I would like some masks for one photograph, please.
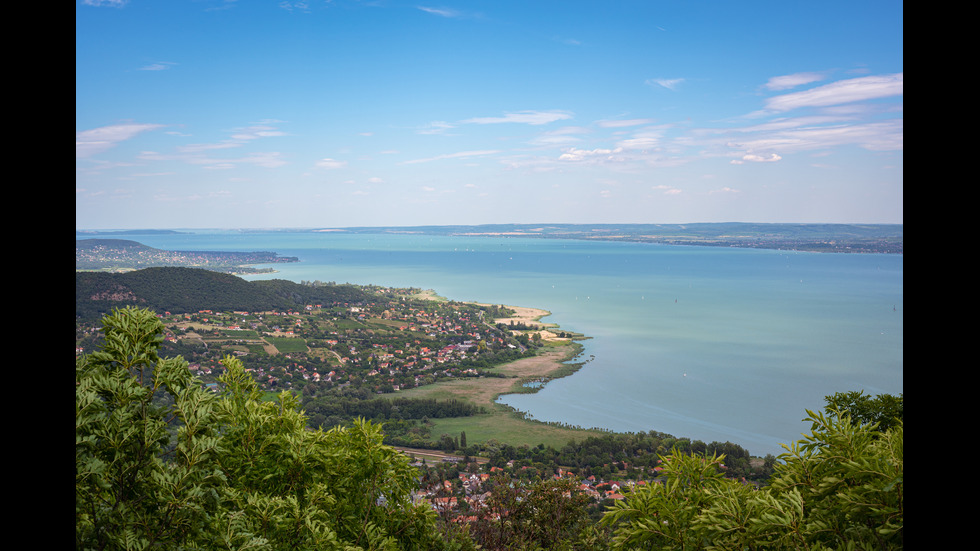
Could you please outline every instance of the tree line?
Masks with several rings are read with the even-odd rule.
[[[263,311],[301,308],[308,304],[356,303],[369,299],[369,294],[353,285],[304,285],[285,280],[272,280],[248,281],[233,275],[196,268],[174,267],[154,267],[123,273],[89,272],[76,272],[76,318],[82,320],[96,320],[116,308],[132,306],[177,314],[197,312],[202,309],[218,311]]]

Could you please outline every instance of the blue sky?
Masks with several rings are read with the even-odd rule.
[[[76,229],[298,227],[511,223],[653,223],[732,222],[903,223],[903,4],[895,1],[800,2],[794,1],[474,1],[84,0],[76,2]]]

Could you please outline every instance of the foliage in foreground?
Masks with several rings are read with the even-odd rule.
[[[127,308],[104,318],[105,348],[76,362],[76,549],[440,549],[456,546],[435,530],[435,515],[428,507],[411,503],[416,474],[405,457],[383,443],[380,427],[363,421],[349,428],[310,431],[294,397],[284,392],[273,402],[261,402],[258,387],[237,358],[225,358],[224,395],[214,396],[193,378],[182,358],[159,358],[162,325],[151,311]]]
[[[759,489],[722,476],[720,467],[723,457],[676,454],[663,458],[666,483],[642,487],[615,504],[601,522],[614,530],[615,549],[810,549],[902,549],[904,544],[903,421],[889,418],[890,427],[882,431],[879,424],[855,422],[849,412],[835,409],[832,398],[825,413],[808,412],[812,434],[786,448],[768,487]]]
[[[474,549],[606,549],[902,549],[904,540],[902,398],[873,399],[854,393],[833,395],[823,413],[808,412],[812,434],[786,448],[768,486],[760,489],[723,476],[723,456],[675,452],[662,458],[663,482],[638,487],[612,506],[597,525],[588,524],[583,499],[570,481],[539,481],[522,490],[511,484],[497,486],[490,502],[496,521],[473,524],[473,531],[440,525],[431,507],[411,501],[417,474],[405,456],[382,444],[381,426],[362,421],[329,430],[310,430],[294,396],[282,392],[275,401],[261,401],[259,388],[238,359],[226,357],[221,396],[205,390],[181,358],[159,358],[163,325],[150,310],[126,308],[103,318],[104,348],[76,361],[76,549],[234,549],[241,550]]]

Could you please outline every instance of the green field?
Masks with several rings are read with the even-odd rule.
[[[266,337],[266,341],[273,345],[281,353],[306,352],[308,348],[305,339],[300,338],[274,337]]]
[[[524,419],[510,408],[494,402],[500,394],[528,391],[521,386],[524,382],[568,372],[569,368],[561,363],[568,360],[580,350],[574,343],[561,346],[550,346],[537,356],[518,360],[491,370],[509,376],[505,378],[462,378],[402,391],[389,396],[403,398],[424,398],[449,401],[455,399],[485,408],[489,413],[465,417],[430,419],[433,424],[431,435],[436,441],[443,433],[453,437],[465,432],[469,443],[486,443],[490,439],[516,446],[524,445],[535,446],[542,443],[559,449],[572,439],[581,440],[596,431],[561,427]]]
[[[245,339],[259,339],[260,337],[257,331],[251,330],[221,330],[221,333],[225,336],[230,338]]]

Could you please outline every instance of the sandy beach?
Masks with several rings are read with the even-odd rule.
[[[511,324],[511,322],[518,323],[522,323],[529,327],[537,329],[544,341],[570,341],[571,339],[567,337],[560,337],[552,330],[560,326],[558,324],[552,323],[545,323],[538,321],[542,318],[552,314],[549,311],[536,308],[517,306],[506,306],[516,312],[513,317],[494,319],[495,323]]]

